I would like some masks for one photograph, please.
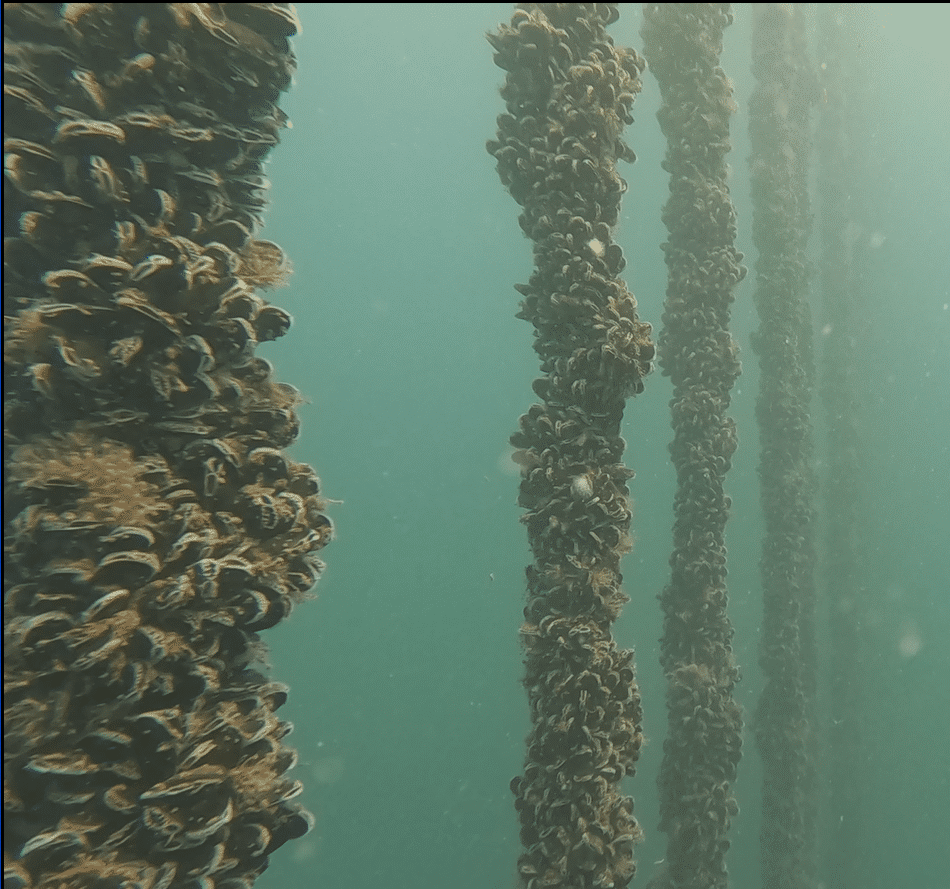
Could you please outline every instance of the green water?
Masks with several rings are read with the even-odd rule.
[[[263,352],[308,399],[295,455],[318,469],[337,529],[316,601],[301,605],[285,625],[268,633],[275,676],[293,687],[284,715],[294,722],[306,803],[318,819],[313,833],[280,849],[258,887],[369,889],[512,889],[520,846],[509,781],[520,770],[528,721],[517,638],[528,552],[506,440],[535,398],[529,386],[536,373],[531,327],[514,317],[519,297],[512,287],[530,276],[531,250],[484,146],[503,107],[485,32],[511,17],[510,5],[301,4],[297,83],[283,104],[294,121],[268,167],[274,187],[265,236],[283,245],[296,267],[291,286],[271,296],[296,316],[292,333]],[[857,51],[868,64],[867,94],[874,97],[863,196],[875,221],[853,232],[868,255],[866,305],[858,340],[865,455],[862,541],[866,582],[861,610],[865,712],[863,888],[946,889],[950,804],[950,293],[950,78],[943,60],[950,18],[946,5],[866,9],[866,37]],[[634,886],[642,886],[664,854],[665,837],[657,832],[656,779],[666,721],[658,648],[661,624],[657,595],[667,581],[674,475],[667,457],[669,382],[656,371],[627,409],[624,426],[634,505],[635,549],[624,560],[624,587],[632,599],[614,630],[620,644],[635,648],[648,740],[635,778],[626,783],[645,833]],[[737,290],[732,329],[742,349],[743,373],[733,394],[740,443],[727,484],[734,510],[728,529],[730,606],[743,678],[737,692],[749,719],[762,684],[756,661],[761,610],[758,565],[761,530],[757,485],[756,364],[748,337],[757,326],[751,273]],[[629,186],[618,236],[642,319],[658,324],[665,286],[660,209],[667,196],[656,86],[648,72],[626,137],[640,159],[620,169]],[[739,6],[721,63],[736,85],[732,190],[739,214],[739,247],[752,263],[745,104],[749,95],[749,11]],[[759,763],[747,726],[729,864],[733,887],[758,887]],[[611,31],[616,41],[640,48],[638,6],[629,6]],[[821,473],[823,417],[816,401],[814,416]]]

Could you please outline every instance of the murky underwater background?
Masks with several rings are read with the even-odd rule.
[[[519,297],[512,287],[531,274],[530,245],[484,147],[504,106],[497,92],[503,78],[483,33],[512,16],[507,4],[303,4],[297,83],[283,104],[294,122],[271,160],[272,203],[264,236],[280,243],[296,266],[291,286],[270,296],[296,316],[293,331],[263,352],[308,399],[295,456],[317,467],[337,528],[317,597],[267,636],[276,678],[291,684],[291,700],[281,713],[294,722],[306,803],[318,820],[313,832],[276,853],[259,887],[377,889],[512,889],[520,846],[509,781],[520,770],[528,718],[518,641],[528,549],[516,502],[518,478],[506,441],[531,403],[537,366],[530,325],[515,318]],[[858,333],[865,436],[864,600],[866,754],[864,888],[946,889],[950,822],[950,106],[950,76],[943,62],[950,7],[906,5],[863,9],[866,33],[854,50],[866,68],[870,119],[864,196],[876,222],[848,233],[869,255],[866,311]],[[656,370],[625,412],[626,462],[633,470],[635,549],[624,560],[625,589],[632,599],[614,629],[619,644],[635,648],[648,742],[628,789],[645,832],[634,886],[643,886],[666,847],[657,831],[656,780],[667,716],[657,647],[662,625],[656,597],[667,581],[674,476],[668,458],[670,382]],[[757,484],[756,367],[748,336],[757,325],[751,273],[737,290],[732,329],[742,349],[743,372],[732,398],[741,441],[726,485],[734,504],[728,529],[730,606],[743,678],[737,691],[748,720],[762,686],[756,660],[761,607],[758,574],[761,527]],[[628,259],[624,276],[639,302],[641,318],[658,325],[665,286],[660,210],[667,192],[656,85],[647,71],[626,138],[640,159],[620,169],[628,183],[618,237]],[[739,247],[752,267],[745,103],[751,90],[749,10],[739,5],[721,63],[736,85],[732,189],[739,215]],[[759,766],[747,726],[729,865],[735,888],[758,885]],[[624,4],[612,38],[639,49],[639,6]],[[823,418],[817,399],[813,415],[820,474]],[[821,349],[820,304],[815,283],[816,346]]]

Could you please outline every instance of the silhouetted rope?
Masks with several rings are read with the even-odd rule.
[[[758,251],[754,297],[761,323],[751,342],[760,362],[760,389],[756,409],[762,450],[759,467],[762,505],[766,529],[761,562],[764,607],[760,662],[767,681],[755,717],[756,740],[763,760],[763,812],[761,842],[763,885],[768,889],[807,889],[815,884],[814,840],[815,822],[813,711],[815,687],[814,598],[814,473],[812,463],[810,405],[814,378],[806,248],[810,224],[807,199],[808,111],[814,93],[804,55],[800,12],[784,5],[762,4],[753,6],[753,73],[757,82],[749,106],[754,241]]]
[[[669,144],[663,166],[670,174],[670,196],[662,216],[671,236],[663,246],[669,273],[662,329],[658,339],[660,367],[675,385],[671,406],[674,437],[669,449],[677,474],[671,579],[661,597],[665,617],[660,659],[666,676],[669,728],[659,780],[661,828],[668,836],[664,865],[651,881],[651,887],[702,889],[727,886],[725,860],[730,820],[739,811],[732,790],[741,753],[741,711],[732,694],[739,673],[732,652],[733,631],[727,612],[725,527],[731,501],[722,488],[737,442],[734,420],[727,416],[731,389],[740,371],[737,348],[728,330],[734,288],[746,273],[735,245],[735,213],[729,194],[725,157],[730,148],[729,125],[733,110],[732,85],[719,65],[723,30],[733,20],[728,4],[646,4],[641,32],[649,68],[659,83],[663,102],[657,116]]]

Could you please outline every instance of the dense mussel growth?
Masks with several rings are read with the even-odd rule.
[[[669,727],[659,781],[662,830],[668,835],[665,861],[650,886],[697,889],[724,888],[728,881],[725,863],[730,822],[738,810],[732,790],[741,753],[741,711],[732,694],[739,673],[732,651],[733,630],[727,612],[725,528],[731,500],[724,492],[724,480],[737,444],[735,424],[727,415],[732,387],[740,371],[737,347],[728,330],[734,288],[746,274],[736,247],[736,217],[727,182],[730,119],[733,111],[732,86],[719,64],[724,29],[733,19],[727,4],[646,4],[643,24],[644,54],[661,90],[662,104],[657,116],[668,143],[663,167],[670,173],[670,196],[662,216],[670,234],[663,247],[669,276],[657,358],[664,374],[669,375],[675,390],[670,403],[674,437],[669,449],[677,475],[671,580],[661,596],[664,619],[661,660],[667,680]]]
[[[640,835],[630,799],[619,791],[620,780],[632,771],[641,745],[640,704],[631,651],[618,648],[609,630],[626,598],[621,589],[620,558],[629,548],[630,509],[620,424],[626,398],[641,391],[654,354],[649,325],[637,320],[636,302],[618,276],[624,265],[621,248],[611,239],[625,185],[615,168],[617,159],[634,160],[620,136],[639,88],[643,62],[633,50],[615,48],[604,27],[618,18],[614,4],[519,4],[510,23],[489,36],[497,64],[507,72],[497,139],[488,143],[502,182],[522,208],[519,224],[534,243],[535,270],[528,283],[517,288],[524,298],[519,316],[533,324],[542,374],[533,387],[542,401],[521,418],[520,429],[511,439],[523,472],[519,499],[535,562],[527,569],[528,595],[521,635],[526,651],[526,683],[532,716],[524,774],[512,780],[524,849],[517,868],[526,887],[623,887],[634,873],[632,848]]]
[[[275,625],[307,594],[323,567],[315,555],[333,533],[313,470],[282,453],[297,435],[296,390],[277,382],[254,348],[287,332],[290,316],[255,293],[255,288],[280,283],[288,269],[278,246],[254,237],[264,206],[262,164],[286,119],[276,105],[295,65],[288,41],[299,25],[288,4],[76,4],[5,4],[4,144],[5,484],[4,507],[4,887],[101,887],[246,889],[264,869],[273,850],[309,829],[310,816],[294,801],[301,784],[287,775],[296,755],[282,741],[291,726],[276,716],[288,689],[266,677],[259,632]]]

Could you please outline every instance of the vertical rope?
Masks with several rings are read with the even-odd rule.
[[[659,780],[661,828],[668,836],[664,867],[651,882],[652,887],[725,887],[729,825],[738,808],[732,790],[741,753],[741,711],[732,694],[739,673],[732,654],[733,630],[727,614],[725,527],[731,501],[722,488],[737,442],[734,421],[727,415],[732,387],[740,371],[737,347],[728,330],[734,288],[746,273],[735,244],[735,211],[729,195],[725,157],[730,148],[729,123],[734,106],[732,87],[718,63],[724,29],[733,19],[727,4],[645,4],[642,32],[646,59],[661,88],[662,104],[657,116],[669,144],[663,166],[670,174],[670,196],[662,216],[671,236],[663,246],[669,273],[662,330],[658,339],[660,366],[675,386],[671,406],[674,437],[669,449],[677,474],[671,579],[661,597],[665,617],[660,659],[666,676],[669,728]]]
[[[854,109],[849,109],[843,57],[846,51],[842,20],[849,14],[844,6],[830,3],[819,8],[822,62],[818,128],[821,253],[822,332],[821,397],[825,408],[827,466],[822,482],[824,497],[823,584],[831,641],[828,666],[831,721],[827,728],[826,778],[827,834],[824,843],[825,881],[845,889],[853,889],[863,882],[861,869],[862,797],[859,765],[863,761],[860,664],[864,662],[859,625],[864,614],[861,589],[860,514],[862,498],[860,471],[862,451],[855,373],[857,336],[856,269],[858,262],[848,231],[857,209],[851,196],[856,166],[860,170],[865,147],[852,130]]]
[[[41,889],[118,886],[247,889],[280,845],[306,832],[311,817],[294,802],[301,784],[285,775],[297,757],[282,741],[291,727],[276,716],[288,689],[263,675],[261,632],[282,620],[316,581],[322,567],[315,554],[332,535],[313,469],[290,461],[283,451],[297,436],[296,390],[274,381],[269,363],[253,354],[257,345],[285,334],[291,317],[254,293],[286,277],[286,261],[278,246],[254,237],[264,205],[262,163],[286,120],[275,101],[289,85],[294,63],[287,38],[299,29],[294,12],[285,4],[78,4],[10,4],[4,11],[5,51],[4,312],[5,316],[4,565],[4,886]]]
[[[612,236],[625,184],[616,171],[616,159],[634,159],[619,135],[627,122],[643,63],[633,51],[615,48],[604,27],[618,17],[614,4],[519,4],[511,23],[490,36],[497,64],[508,72],[502,94],[509,111],[499,117],[498,140],[489,142],[502,182],[523,209],[519,222],[534,244],[535,270],[526,286],[517,287],[524,297],[519,317],[532,322],[543,375],[533,386],[541,401],[525,414],[512,440],[523,473],[519,499],[535,562],[527,569],[528,598],[521,634],[526,652],[526,678],[533,727],[528,738],[524,775],[512,781],[525,849],[517,868],[526,887],[624,887],[635,871],[631,849],[640,836],[630,798],[620,793],[620,780],[632,772],[642,740],[632,652],[618,648],[609,631],[626,597],[621,590],[620,558],[629,548],[630,512],[620,424],[626,397],[640,391],[654,352],[647,325],[637,320],[635,300],[618,277],[625,261]]]
[[[815,685],[814,604],[814,474],[812,464],[810,404],[814,378],[806,253],[809,224],[807,196],[808,107],[813,96],[803,55],[801,12],[784,5],[764,4],[753,7],[753,73],[757,81],[749,106],[754,241],[757,248],[755,301],[761,324],[751,340],[762,370],[756,410],[762,449],[759,467],[765,534],[761,563],[764,607],[760,663],[767,680],[755,716],[755,736],[763,761],[763,817],[761,841],[763,884],[768,889],[798,889],[814,885],[814,767],[813,712]]]

